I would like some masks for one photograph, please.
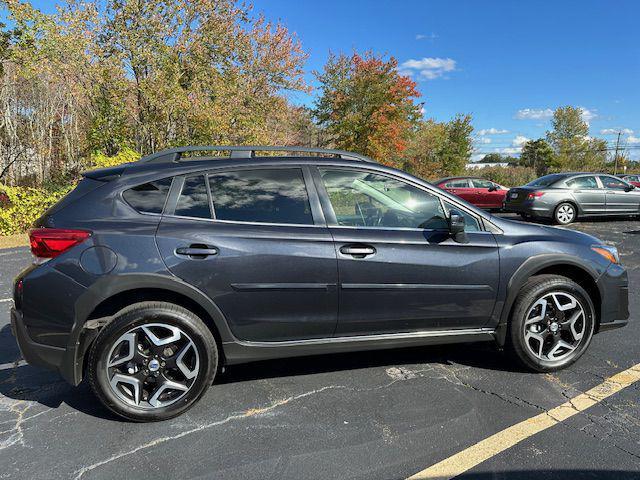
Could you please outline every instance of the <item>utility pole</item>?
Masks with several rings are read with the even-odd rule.
[[[614,175],[617,175],[618,161],[618,155],[620,140],[622,132],[620,131],[619,130],[617,137],[615,152],[614,157],[615,162],[614,163]]]

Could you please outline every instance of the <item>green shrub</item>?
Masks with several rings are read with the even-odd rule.
[[[26,187],[16,187],[0,185],[0,191],[5,194],[4,199],[3,206],[0,206],[0,235],[8,235],[25,232],[30,228],[34,221],[42,215],[47,209],[61,198],[72,189],[74,185],[56,186],[41,189]]]
[[[113,156],[108,156],[100,152],[92,154],[89,159],[89,164],[94,168],[103,168],[115,166],[125,163],[134,162],[140,159],[140,154],[132,149],[124,148],[117,154]]]
[[[529,167],[511,166],[506,167],[488,167],[476,169],[467,169],[465,175],[484,178],[490,180],[507,187],[514,187],[523,185],[537,178],[535,171],[535,169]]]

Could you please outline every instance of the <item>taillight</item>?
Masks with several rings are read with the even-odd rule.
[[[544,195],[544,192],[531,192],[533,193],[529,193],[527,198],[529,199],[533,199],[541,197]]]
[[[91,236],[91,232],[82,230],[61,229],[47,228],[41,228],[39,229],[34,229],[29,232],[31,251],[34,256],[40,259],[46,259],[53,258],[59,255],[82,242]]]

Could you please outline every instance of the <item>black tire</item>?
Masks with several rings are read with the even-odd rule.
[[[595,329],[595,311],[593,303],[588,294],[580,285],[565,277],[557,275],[539,275],[531,278],[523,285],[517,297],[513,308],[506,339],[506,350],[525,368],[538,372],[550,372],[560,370],[569,366],[579,359],[591,342]],[[584,313],[582,317],[583,325],[582,338],[576,342],[575,348],[567,353],[565,357],[558,360],[542,359],[532,352],[525,339],[527,328],[525,324],[529,313],[539,299],[556,292],[565,293],[574,298],[582,308]],[[557,338],[552,336],[551,343]],[[540,345],[534,340],[534,346]],[[552,335],[545,330],[545,334]]]
[[[556,224],[561,225],[567,225],[573,222],[577,219],[578,214],[577,209],[575,205],[569,202],[563,202],[556,206],[554,210],[553,219]]]
[[[88,379],[92,389],[99,400],[110,410],[120,416],[132,421],[143,422],[167,420],[181,414],[190,408],[204,393],[212,383],[218,367],[218,352],[215,340],[210,330],[198,316],[183,307],[169,303],[152,301],[134,304],[117,313],[112,321],[103,328],[91,347],[88,359]],[[194,369],[197,373],[191,382],[188,390],[171,405],[144,408],[128,404],[115,394],[110,384],[108,361],[108,357],[115,342],[132,329],[154,323],[177,327],[192,344],[191,349],[195,346],[198,360]],[[164,371],[159,372],[164,377]]]

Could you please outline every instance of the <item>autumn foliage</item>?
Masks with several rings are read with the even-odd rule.
[[[331,55],[323,71],[315,74],[321,84],[319,97],[316,103],[315,114],[321,126],[325,129],[330,140],[335,146],[367,155],[389,165],[396,165],[406,148],[420,116],[420,106],[413,102],[419,95],[414,81],[409,77],[399,74],[397,70],[397,61],[392,57],[386,60],[370,52],[362,56],[354,52],[351,56],[341,55]]]

